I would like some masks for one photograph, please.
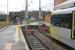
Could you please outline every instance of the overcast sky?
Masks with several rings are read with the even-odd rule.
[[[9,1],[8,3],[9,9],[9,11],[18,11],[26,9],[25,8],[25,0],[8,0]],[[42,10],[52,10],[53,6],[53,0],[41,0],[41,4]],[[29,8],[28,6],[29,11],[36,10],[40,9],[39,8],[39,0],[28,0],[28,2]],[[0,1],[0,11],[4,11],[7,12],[7,0],[1,0]],[[31,1],[32,1],[32,2],[31,3]]]

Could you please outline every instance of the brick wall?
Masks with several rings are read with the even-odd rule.
[[[68,0],[54,0],[54,6],[55,6],[64,2]]]
[[[51,22],[51,16],[50,15],[46,15],[45,18],[45,22]]]

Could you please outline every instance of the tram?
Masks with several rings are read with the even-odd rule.
[[[50,30],[51,32],[51,37],[69,46],[75,49],[75,7],[71,7],[73,8],[61,9],[53,11],[51,17],[52,15],[51,20]]]
[[[28,32],[33,32],[38,29],[39,29],[39,22],[34,22],[29,24],[28,25]],[[42,25],[41,23],[40,26]]]
[[[49,30],[48,26],[47,26],[44,24],[42,25],[41,26],[39,29],[40,32],[43,33],[49,32]]]

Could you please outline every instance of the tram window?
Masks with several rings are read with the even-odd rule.
[[[61,14],[59,15],[54,15],[52,18],[51,23],[55,26],[66,28],[71,29],[72,27],[72,14]]]
[[[71,29],[72,27],[72,14],[61,14],[61,27]]]
[[[51,23],[55,26],[56,26],[60,27],[61,25],[61,19],[59,15],[54,15],[52,18],[52,19]]]

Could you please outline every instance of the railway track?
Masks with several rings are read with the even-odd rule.
[[[37,31],[36,31],[32,33],[30,32],[26,34],[26,38],[30,48],[30,50],[68,50],[68,49],[61,46],[55,43],[54,41],[50,40],[51,39],[46,36]]]
[[[32,33],[28,33],[26,36],[27,41],[30,47],[30,50],[50,50],[46,45],[41,42],[40,41],[39,39],[35,37]]]
[[[34,33],[35,37],[36,37],[43,43],[51,50],[68,50],[68,49],[61,46],[56,43],[52,40],[51,41],[50,37],[48,37],[38,31],[35,31]]]
[[[26,33],[23,28],[22,30],[27,42],[30,49],[31,50],[68,50],[68,49],[61,46],[57,44],[53,41],[49,38],[51,37],[48,37],[41,33],[37,30],[36,29],[33,33],[29,32]]]
[[[39,32],[41,34],[49,38],[52,42],[53,43],[55,43],[55,46],[59,46],[59,48],[63,48],[66,50],[75,50],[75,49],[74,49],[71,47],[55,39],[51,37],[49,36],[51,36],[50,33],[45,33],[47,32],[43,33]],[[62,47],[60,47],[60,46],[61,46]]]

